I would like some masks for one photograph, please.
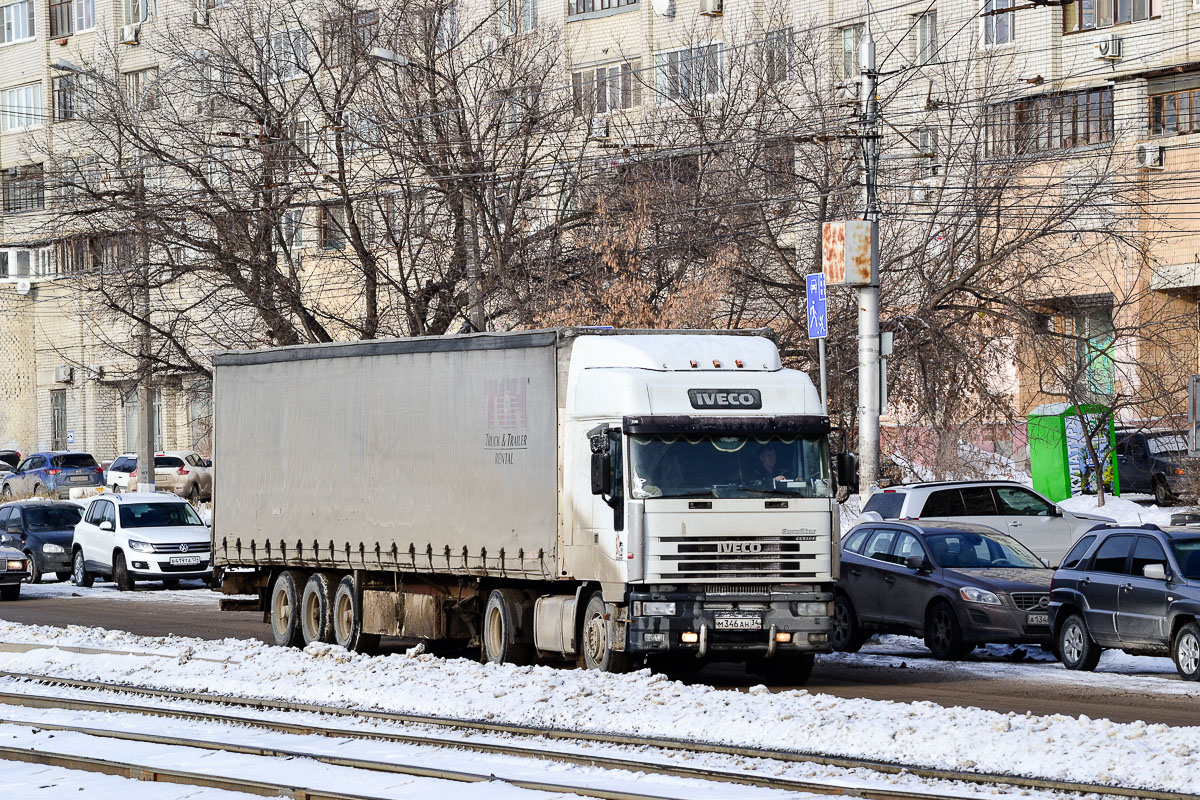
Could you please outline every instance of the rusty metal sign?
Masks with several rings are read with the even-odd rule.
[[[836,221],[823,223],[823,270],[827,285],[863,286],[871,284],[871,223],[863,220]]]

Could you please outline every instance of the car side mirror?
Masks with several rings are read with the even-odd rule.
[[[103,520],[105,521],[100,522],[98,526],[99,530],[106,531],[110,531],[110,532],[114,530],[114,526],[112,522],[108,520]]]
[[[925,558],[920,555],[911,555],[905,558],[905,564],[907,568],[917,571],[923,571],[928,567]]]
[[[1143,568],[1143,576],[1149,579],[1154,580],[1163,581],[1167,580],[1167,574],[1164,565],[1160,563],[1147,564]]]
[[[1039,557],[1039,559],[1047,569],[1048,568],[1050,567],[1049,561],[1045,558],[1043,557]]]

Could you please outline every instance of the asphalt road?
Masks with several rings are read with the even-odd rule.
[[[1154,693],[1138,689],[1148,679],[1137,674],[1111,676],[1118,688],[1074,684],[1068,676],[1052,681],[1030,681],[1026,673],[1006,678],[1004,663],[990,664],[987,676],[951,663],[934,662],[920,646],[890,654],[879,663],[847,663],[845,659],[818,663],[805,690],[839,696],[908,702],[928,701],[947,706],[971,706],[1004,712],[1079,715],[1125,722],[1140,720],[1175,725],[1200,724],[1200,686],[1191,696]],[[259,614],[248,612],[219,612],[213,597],[197,584],[182,600],[177,592],[167,593],[153,585],[137,590],[135,599],[107,587],[81,591],[60,587],[52,594],[39,594],[43,587],[31,587],[18,602],[0,602],[0,619],[23,623],[64,627],[71,625],[102,627],[153,636],[177,635],[208,639],[237,638],[270,641],[270,630]],[[758,682],[734,667],[717,665],[681,679],[738,690]],[[1159,673],[1152,676],[1155,683],[1178,678]],[[398,640],[390,640],[386,650],[397,650],[404,645]],[[1059,669],[1047,663],[1027,669]]]

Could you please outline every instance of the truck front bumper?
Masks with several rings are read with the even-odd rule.
[[[644,591],[635,590],[629,594],[628,651],[642,654],[692,653],[697,657],[730,658],[741,661],[745,655],[756,658],[831,651],[833,595],[822,587],[776,588],[768,594],[756,595],[731,593],[715,595],[699,588],[695,591],[655,591],[653,586]]]

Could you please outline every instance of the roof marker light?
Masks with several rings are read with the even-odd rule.
[[[720,368],[721,364],[719,360],[714,359],[712,363],[713,363],[714,368]]]
[[[737,368],[743,368],[744,365],[742,360],[735,360],[735,364]]]
[[[696,360],[692,359],[689,363],[692,368],[696,368],[698,367],[698,363]]]

